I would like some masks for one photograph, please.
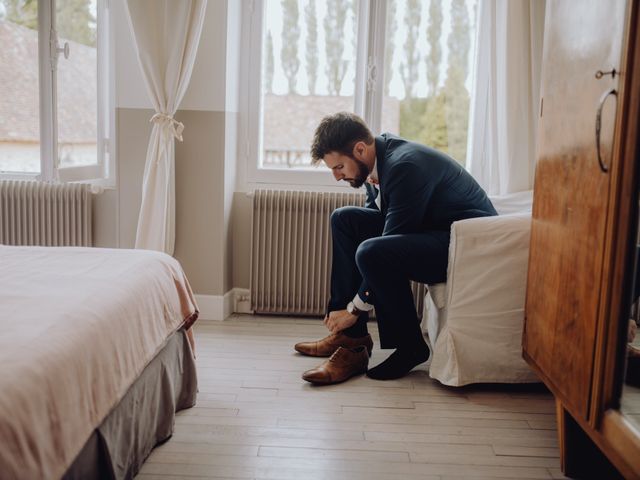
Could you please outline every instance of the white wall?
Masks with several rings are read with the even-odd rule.
[[[226,38],[227,30],[227,1],[230,11],[238,10],[241,2],[225,0],[208,0],[202,34],[190,83],[179,108],[185,110],[223,111],[232,105],[227,106],[227,92],[225,86],[227,78],[225,67],[228,53]],[[138,64],[133,37],[130,30],[124,0],[114,0],[112,4],[115,38],[116,78],[116,108],[152,108],[141,71]],[[230,111],[238,111],[236,107]],[[235,95],[237,99],[237,88]]]

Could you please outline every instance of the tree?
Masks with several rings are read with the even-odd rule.
[[[274,64],[273,38],[272,37],[271,31],[269,31],[267,37],[266,48],[265,71],[266,69],[265,82],[265,89],[266,93],[273,93]]]
[[[447,42],[449,50],[448,72],[447,73],[448,78],[464,82],[468,73],[468,67],[470,44],[470,31],[468,11],[465,0],[452,0],[451,7],[451,30]]]
[[[316,91],[318,56],[317,31],[317,17],[315,5],[315,0],[308,0],[305,10],[306,28],[307,32],[306,41],[306,50],[305,54],[309,93],[315,96]]]
[[[461,163],[465,163],[466,157],[469,102],[469,94],[466,88],[465,83],[468,72],[468,67],[470,43],[469,17],[465,0],[452,0],[451,7],[451,29],[448,39],[449,56],[448,61],[447,76],[444,88],[446,112],[446,120],[448,129],[449,145],[449,154]]]
[[[397,29],[396,10],[395,0],[389,0],[387,4],[386,31],[386,43],[384,77],[384,92],[385,96],[389,96],[389,90],[393,72],[393,60],[395,52],[395,37]]]
[[[59,37],[79,43],[87,46],[96,47],[96,18],[90,13],[90,0],[66,0],[63,2],[57,2],[56,13],[56,28]]]
[[[295,94],[297,75],[300,66],[300,62],[298,56],[298,46],[300,34],[299,23],[298,0],[281,0],[283,12],[282,40],[281,59],[283,71],[288,82],[288,90],[289,94]]]
[[[325,72],[328,80],[328,90],[330,95],[339,96],[341,90],[348,63],[343,57],[345,24],[348,7],[348,2],[344,0],[328,0],[327,5],[327,13],[323,22],[326,41],[325,45],[326,59],[327,63]]]
[[[441,92],[436,95],[430,96],[426,102],[426,107],[420,122],[422,128],[420,134],[416,137],[420,142],[447,153],[449,150],[449,135],[446,115],[447,111],[446,106],[447,98],[445,92]]]
[[[405,18],[405,24],[407,31],[406,39],[404,46],[405,56],[401,65],[401,75],[404,86],[406,98],[412,98],[415,86],[418,80],[418,67],[420,60],[420,54],[417,46],[420,22],[421,18],[421,6],[419,0],[408,0],[406,5]]]
[[[358,28],[357,16],[358,2],[355,0],[349,0],[349,4],[348,11],[352,12],[351,13],[352,25],[351,47],[352,45],[353,58],[357,57],[357,50]]]
[[[38,30],[37,0],[0,0],[4,7],[4,16],[3,20],[23,26],[34,30]]]
[[[57,4],[56,15],[56,28],[59,38],[69,40],[92,47],[96,47],[96,19],[90,11],[90,0],[67,0]],[[38,30],[38,21],[37,0],[0,0],[5,10],[4,20],[32,29]]]
[[[440,66],[442,58],[442,51],[440,41],[443,19],[442,8],[440,0],[430,0],[429,17],[427,31],[427,38],[429,46],[429,52],[426,57],[426,70],[428,89],[428,96],[436,97],[440,76]]]

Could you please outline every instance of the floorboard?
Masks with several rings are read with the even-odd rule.
[[[206,479],[268,479],[433,480],[518,478],[523,479],[563,478],[559,468],[553,395],[541,386],[486,385],[457,388],[446,387],[429,378],[426,367],[421,366],[399,381],[379,382],[360,376],[339,385],[315,387],[301,380],[302,372],[319,364],[323,360],[299,356],[292,348],[297,341],[321,338],[327,334],[320,320],[236,315],[226,322],[200,322],[196,324],[197,357],[199,384],[198,404],[193,408],[178,413],[173,438],[153,451],[138,476],[139,480]],[[375,349],[370,364],[375,366],[391,352]],[[370,329],[377,346],[377,331],[374,324]]]

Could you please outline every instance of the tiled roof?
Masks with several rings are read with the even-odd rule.
[[[321,119],[327,115],[342,111],[354,111],[354,97],[335,96],[287,95],[275,95],[267,94],[264,99],[264,123],[263,146],[264,150],[296,150],[309,151],[314,132]],[[381,132],[399,131],[399,100],[392,97],[387,97],[383,100]]]
[[[0,142],[39,142],[39,98],[38,75],[38,32],[6,21],[0,21],[0,101]],[[70,52],[69,61],[60,56],[58,75],[58,119],[59,141],[63,143],[90,143],[96,141],[96,119],[97,115],[96,94],[97,77],[96,64],[96,49],[69,40]],[[60,45],[64,44],[65,39],[60,39]]]

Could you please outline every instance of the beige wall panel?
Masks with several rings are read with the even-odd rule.
[[[250,267],[251,245],[252,202],[245,192],[235,192],[233,200],[233,218],[232,222],[233,244],[232,259],[233,257],[233,287],[248,289],[250,288]]]
[[[152,125],[149,120],[155,112],[150,109],[141,109],[119,108],[116,113],[117,117],[117,149],[119,204],[119,246],[123,248],[134,248],[135,242],[136,230],[142,194],[141,192],[147,148]]]
[[[117,215],[118,191],[113,188],[93,197],[93,209],[92,213],[93,225],[93,242],[95,247],[108,248],[113,248],[118,246],[118,232],[117,225],[118,219]]]
[[[176,243],[174,256],[179,260],[186,272],[195,293],[207,295],[221,295],[225,293],[224,279],[226,267],[225,243],[224,192],[225,112],[179,111],[175,118],[185,124],[184,142],[176,142]]]

